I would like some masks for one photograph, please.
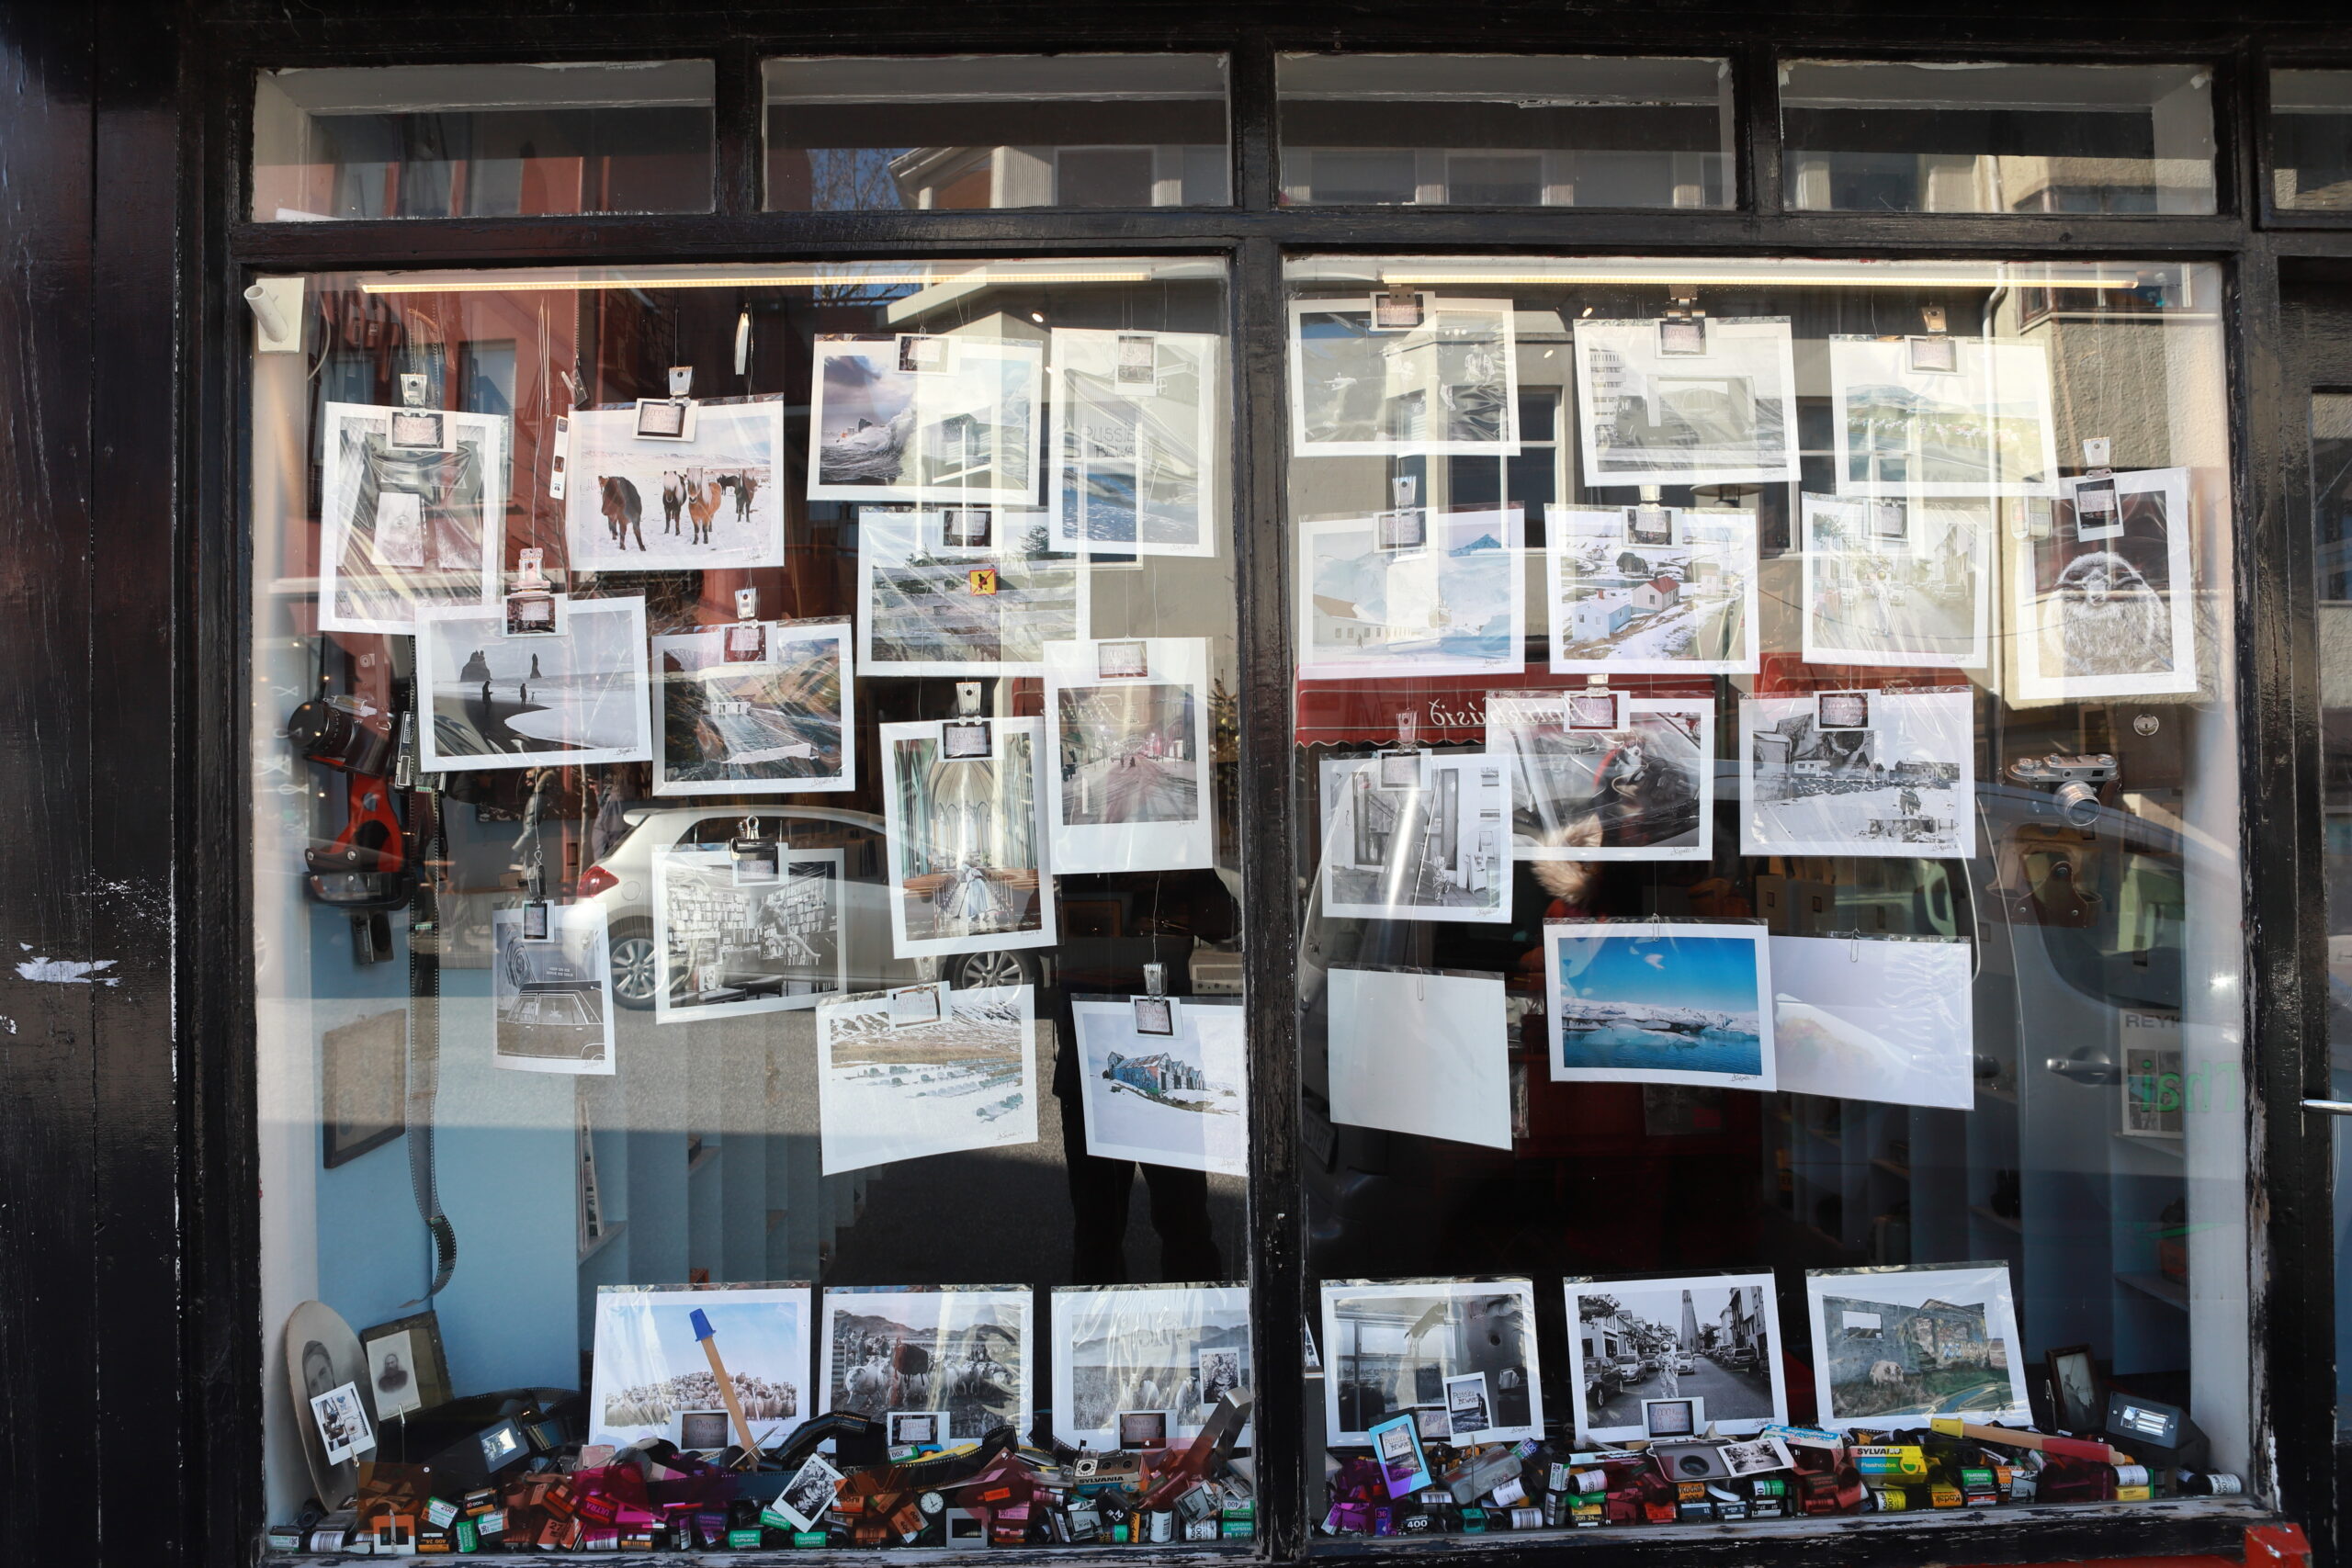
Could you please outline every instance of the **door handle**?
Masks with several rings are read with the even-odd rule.
[[[2335,1116],[2352,1116],[2352,1101],[2318,1099],[2306,1099],[2300,1101],[2301,1108],[2307,1111]]]

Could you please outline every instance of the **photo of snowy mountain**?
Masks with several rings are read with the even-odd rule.
[[[1757,669],[1756,519],[1751,512],[1655,509],[1664,515],[1639,518],[1635,508],[1584,509],[1554,506],[1546,512],[1546,558],[1551,631],[1551,668],[1555,673],[1740,673]],[[1666,542],[1643,542],[1662,522]]]
[[[1166,1165],[1238,1177],[1247,1174],[1246,1066],[1242,1008],[1237,1002],[1189,997],[1175,1001],[1173,1035],[1139,1034],[1132,998],[1072,1002],[1089,1152],[1099,1157]]]
[[[1690,922],[1594,922],[1554,920],[1545,925],[1546,1012],[1553,1080],[1699,1084],[1770,1090],[1775,1079],[1769,959],[1764,925]]]
[[[1370,674],[1516,674],[1524,665],[1523,513],[1511,510],[1429,513],[1428,545],[1414,550],[1382,549],[1375,518],[1306,521],[1299,526],[1301,679],[1340,679]]]
[[[933,1023],[894,1023],[888,993],[871,993],[820,1006],[818,1012],[820,1114],[822,1168],[827,1175],[933,1155],[1029,1144],[1038,1140],[1034,987],[1013,986],[944,991],[944,1014]]]

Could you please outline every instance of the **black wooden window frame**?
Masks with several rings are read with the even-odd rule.
[[[2329,1540],[2336,1519],[2330,1127],[2295,1107],[2327,1089],[2327,1054],[2311,539],[2297,478],[2299,407],[2281,326],[2281,276],[2352,267],[2352,215],[2278,213],[2270,204],[2267,76],[2271,65],[2352,65],[2352,24],[2182,22],[2142,9],[2086,20],[1788,17],[1591,9],[1296,4],[1265,26],[1245,7],[900,6],[884,31],[853,8],[741,8],[722,14],[582,4],[560,19],[426,5],[272,18],[255,0],[189,26],[182,48],[182,333],[180,609],[193,666],[180,723],[198,833],[179,850],[183,1219],[192,1387],[192,1549],[219,1563],[250,1561],[260,1529],[262,1399],[246,701],[252,551],[244,528],[247,324],[236,295],[257,275],[395,268],[1192,254],[1226,259],[1234,363],[1234,504],[1242,671],[1241,833],[1251,1071],[1250,1279],[1258,1333],[1260,1535],[1249,1548],[1178,1551],[1192,1560],[1381,1559],[1442,1550],[1474,1567],[1578,1555],[1599,1562],[1758,1565],[2025,1562],[2236,1549],[2245,1525],[2289,1517]],[[2280,1509],[2205,1499],[1646,1530],[1377,1543],[1317,1537],[1321,1457],[1301,1451],[1301,1323],[1306,1315],[1292,955],[1295,953],[1283,260],[1311,252],[2217,262],[2228,298],[2248,1052],[2255,1489]],[[1228,58],[1233,206],[1210,209],[764,212],[763,62],[769,56],[1055,52],[1220,52]],[[254,73],[279,66],[706,58],[716,69],[714,197],[708,213],[257,223],[247,218]],[[1717,56],[1736,72],[1736,205],[1727,210],[1283,206],[1279,203],[1277,56],[1320,51]],[[2213,70],[2214,215],[1944,215],[1784,211],[1777,67],[1792,58],[2207,64]]]

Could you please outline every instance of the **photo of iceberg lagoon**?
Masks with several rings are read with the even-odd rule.
[[[1617,1079],[1634,1072],[1666,1071],[1702,1077],[1755,1077],[1766,1073],[1767,1058],[1758,942],[1754,935],[1684,935],[1651,927],[1643,934],[1583,934],[1578,926],[1547,929],[1555,986],[1554,1073]]]

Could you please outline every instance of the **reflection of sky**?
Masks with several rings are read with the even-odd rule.
[[[722,1293],[698,1294],[694,1301],[656,1301],[650,1308],[664,1364],[673,1374],[703,1369],[707,1365],[693,1332],[690,1313],[697,1307],[707,1313],[715,1332],[715,1342],[730,1372],[786,1379],[797,1383],[806,1377],[806,1347],[797,1303],[727,1302]]]
[[[855,428],[861,417],[884,425],[912,399],[913,378],[898,374],[895,341],[852,353],[829,355],[824,360],[823,434],[830,435]],[[891,356],[886,366],[884,355]]]
[[[1562,987],[1566,994],[1589,1000],[1649,1003],[1709,1010],[1752,1012],[1759,1010],[1755,942],[1722,937],[1656,938],[1601,937],[1564,941],[1560,955]]]

